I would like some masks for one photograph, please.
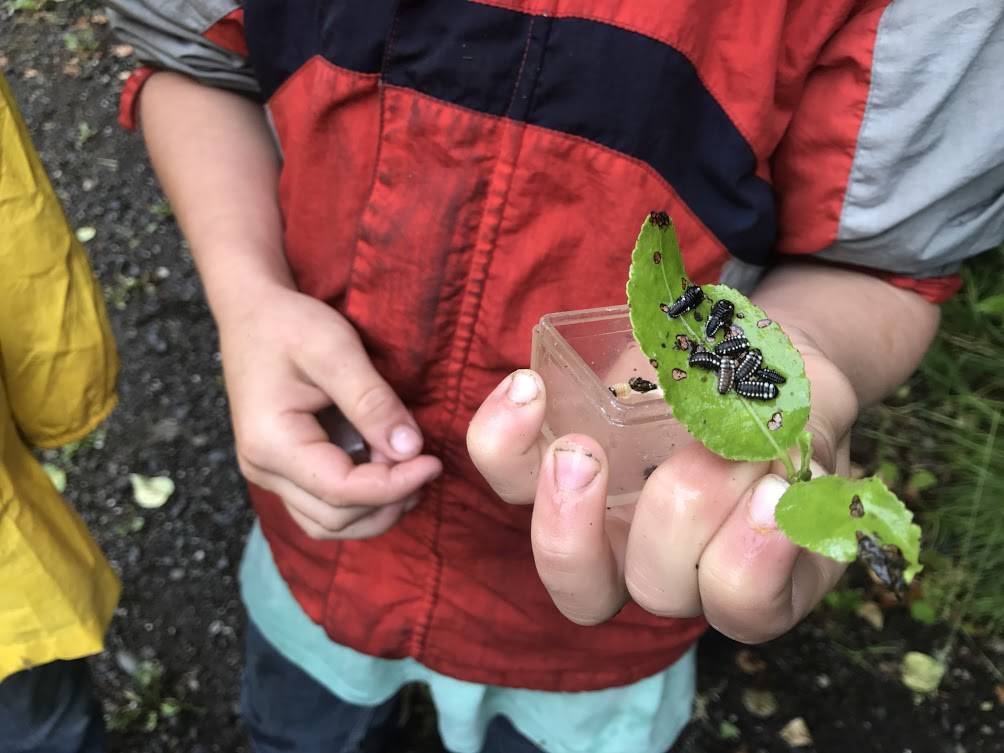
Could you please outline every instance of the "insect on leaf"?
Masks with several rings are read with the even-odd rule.
[[[780,528],[789,539],[800,546],[838,561],[851,562],[859,555],[858,531],[877,541],[879,546],[895,545],[907,563],[902,579],[908,584],[922,566],[918,563],[921,529],[913,522],[913,515],[898,498],[876,477],[855,480],[836,476],[822,476],[809,481],[792,484],[781,498],[775,510],[775,518]]]
[[[695,310],[670,319],[664,309],[682,295],[687,283],[677,237],[671,220],[663,213],[652,213],[643,225],[634,250],[627,290],[632,328],[641,349],[652,362],[675,418],[712,452],[733,460],[767,460],[777,457],[795,444],[809,416],[809,385],[800,354],[777,324],[739,292],[723,285],[703,285],[704,299]],[[663,345],[677,342],[679,334],[710,349],[725,338],[726,326],[711,339],[705,336],[705,325],[714,300],[729,299],[735,306],[734,326],[740,327],[752,346],[763,353],[763,365],[784,375],[786,383],[779,386],[779,395],[771,400],[744,399],[733,391],[719,395],[715,372],[688,365],[689,351]]]

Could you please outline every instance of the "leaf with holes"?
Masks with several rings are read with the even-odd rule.
[[[663,213],[652,213],[643,225],[634,250],[627,289],[633,333],[643,352],[651,359],[674,417],[711,451],[726,458],[736,460],[770,460],[796,444],[809,416],[809,386],[801,356],[778,325],[739,292],[723,285],[703,285],[704,300],[693,310],[673,319],[664,310],[682,295],[687,282],[676,234],[671,220]],[[711,349],[725,337],[726,326],[711,339],[705,337],[705,326],[713,302],[720,299],[731,301],[736,308],[732,328],[739,327],[752,346],[763,353],[763,365],[782,374],[786,379],[775,399],[764,401],[739,397],[734,391],[719,395],[716,373],[688,365],[689,351],[662,345],[675,342],[680,334]],[[686,372],[686,378],[673,379],[674,369]]]
[[[906,584],[923,568],[918,562],[921,529],[913,522],[913,515],[897,497],[876,477],[855,480],[836,476],[826,476],[790,485],[775,509],[775,518],[780,528],[791,541],[805,548],[841,562],[850,562],[859,556],[858,531],[874,542],[876,551],[889,545],[897,547],[907,563],[901,577]]]

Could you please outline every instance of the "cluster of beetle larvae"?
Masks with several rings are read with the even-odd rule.
[[[690,351],[689,365],[717,372],[717,388],[719,393],[724,395],[733,389],[740,397],[766,401],[775,399],[779,395],[778,384],[784,384],[786,380],[783,375],[764,365],[761,350],[751,347],[747,337],[732,326],[735,309],[733,302],[722,299],[714,303],[705,326],[705,335],[711,340],[723,327],[726,334],[724,339],[710,350],[684,337],[677,340],[685,340]],[[660,309],[669,317],[675,319],[696,308],[705,299],[701,287],[687,284],[682,295],[671,304],[660,304]]]

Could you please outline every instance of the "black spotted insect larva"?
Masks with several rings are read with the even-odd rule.
[[[717,386],[719,394],[725,394],[730,390],[733,385],[733,381],[735,372],[735,362],[732,358],[726,357],[722,357],[720,363],[718,374],[718,381]]]
[[[778,395],[778,390],[777,386],[768,382],[750,380],[735,383],[735,389],[736,393],[745,398],[765,401],[775,399]]]
[[[718,330],[723,326],[727,327],[731,326],[732,319],[735,312],[735,308],[733,303],[727,300],[720,300],[715,303],[710,312],[706,326],[705,333],[707,337],[714,337]]]
[[[714,347],[714,352],[719,355],[724,356],[736,356],[740,355],[749,349],[750,345],[748,340],[744,337],[729,337]]]
[[[667,313],[669,317],[675,318],[697,307],[704,300],[704,294],[702,289],[697,286],[691,285],[684,290],[683,294],[670,305]]]
[[[760,380],[777,384],[782,384],[786,383],[786,379],[783,375],[776,371],[768,368],[760,367],[754,372],[753,376]]]
[[[689,357],[688,362],[690,366],[716,371],[719,369],[722,359],[715,354],[708,351],[703,350],[693,352]]]
[[[763,359],[762,352],[758,349],[749,349],[736,368],[735,381],[744,381],[762,365]]]

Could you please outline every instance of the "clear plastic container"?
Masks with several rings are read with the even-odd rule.
[[[633,503],[653,468],[667,458],[677,443],[683,441],[686,434],[672,419],[672,413],[660,390],[643,393],[630,391],[618,398],[610,389],[637,376],[656,383],[655,370],[641,351],[632,334],[627,305],[544,315],[533,331],[531,368],[541,376],[546,386],[547,398],[544,433],[550,440],[569,433],[582,433],[594,438],[606,450],[610,471],[607,502],[611,506]]]

